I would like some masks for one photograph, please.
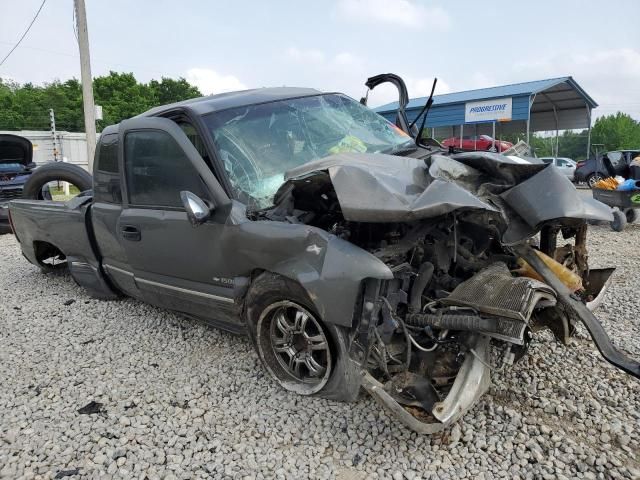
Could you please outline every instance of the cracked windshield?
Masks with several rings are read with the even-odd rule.
[[[287,100],[231,109],[209,115],[205,119],[237,197],[254,210],[272,206],[274,195],[283,182],[285,172],[293,168],[330,155],[345,152],[370,153],[392,153],[411,147],[413,140],[390,122],[349,97],[336,94],[329,94]]]

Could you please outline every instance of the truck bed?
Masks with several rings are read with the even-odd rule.
[[[46,271],[52,267],[44,262],[51,254],[52,248],[60,252],[66,260],[70,272],[76,281],[84,286],[97,296],[107,298],[112,296],[112,292],[105,280],[101,267],[98,251],[92,238],[92,228],[90,222],[91,196],[73,198],[66,202],[35,200],[14,200],[10,202],[9,208],[16,235],[24,255],[30,262]]]

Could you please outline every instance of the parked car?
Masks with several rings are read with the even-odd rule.
[[[562,174],[566,176],[573,182],[576,168],[576,162],[570,158],[562,157],[541,157],[540,160],[546,164],[552,164],[558,168]]]
[[[556,169],[486,153],[447,154],[439,145],[422,143],[355,100],[341,94],[294,88],[264,88],[200,98],[156,108],[103,130],[96,150],[92,190],[65,202],[15,200],[10,203],[11,222],[25,258],[47,272],[67,265],[73,278],[97,298],[114,299],[124,294],[207,321],[226,330],[248,333],[266,372],[286,390],[352,402],[362,386],[405,425],[423,434],[438,431],[460,418],[490,386],[491,370],[506,368],[526,353],[533,330],[548,327],[565,343],[578,320],[584,323],[606,360],[640,378],[640,365],[617,351],[590,309],[601,298],[612,270],[588,269],[585,243],[587,220],[612,220],[610,208],[592,199],[584,199]],[[575,250],[569,243],[556,250],[556,235],[561,228],[564,238],[575,237]],[[533,270],[527,275],[514,275],[518,263],[526,260]],[[545,253],[551,266],[572,282],[565,285],[540,258]],[[552,201],[537,193],[551,188],[557,193]],[[530,238],[540,233],[540,251],[534,250]],[[38,191],[36,178],[30,179],[28,189]],[[44,166],[51,175],[62,165]]]
[[[457,149],[468,151],[481,151],[502,152],[507,150],[513,146],[511,142],[495,140],[490,136],[486,135],[480,135],[476,136],[463,136],[462,140],[458,137],[452,137],[445,139],[442,143],[443,146],[448,147],[453,147]]]
[[[584,161],[578,162],[575,174],[575,180],[578,182],[585,182],[591,187],[597,182],[602,179],[611,176],[602,162],[605,157],[609,159],[616,174],[624,177],[628,177],[628,173],[629,165],[634,158],[640,154],[640,149],[635,149],[631,150],[622,150],[610,151],[596,157],[591,157]]]
[[[8,204],[9,200],[22,197],[23,189],[25,183],[31,174],[36,165],[32,162],[33,154],[33,146],[29,140],[20,136],[8,134],[0,134],[0,234],[11,232],[8,221]]]

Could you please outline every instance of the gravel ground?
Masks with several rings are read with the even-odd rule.
[[[417,435],[401,427],[364,394],[355,405],[305,398],[284,392],[266,377],[247,339],[228,334],[133,300],[110,302],[92,300],[66,276],[44,276],[22,258],[13,236],[0,236],[0,477],[7,478],[172,478],[407,478],[640,478],[640,383],[605,363],[583,332],[569,348],[562,347],[548,335],[539,336],[525,360],[506,373],[496,374],[491,390],[463,420],[444,433],[432,436]],[[605,226],[594,226],[590,239],[593,265],[618,264],[616,280],[599,315],[618,345],[640,358],[640,299],[636,280],[640,274],[640,225],[630,225],[624,233],[614,233]],[[98,414],[79,414],[77,410],[93,401],[101,403]]]

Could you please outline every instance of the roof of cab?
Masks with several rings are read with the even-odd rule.
[[[226,109],[258,104],[287,99],[318,95],[324,93],[317,90],[308,88],[286,87],[274,87],[270,88],[262,88],[233,92],[224,93],[208,96],[195,98],[171,104],[161,106],[153,108],[139,115],[140,116],[153,116],[181,107],[186,107],[198,114],[202,115],[217,111],[226,110]]]

